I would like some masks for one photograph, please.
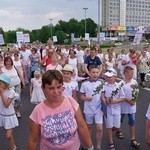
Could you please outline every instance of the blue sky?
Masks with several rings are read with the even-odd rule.
[[[69,21],[69,19],[74,18],[78,20],[84,19],[85,17],[85,12],[83,9],[84,7],[88,7],[88,9],[86,15],[87,18],[91,18],[93,20],[97,23],[98,21],[98,0],[1,0],[0,9],[0,27],[2,27],[4,31],[13,30],[14,30],[18,27],[20,27],[31,30],[34,29],[40,29],[42,26],[50,24],[50,23],[49,19],[53,19],[52,22],[54,25],[60,20]]]

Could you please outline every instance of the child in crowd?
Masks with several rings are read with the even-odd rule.
[[[115,147],[113,143],[113,135],[112,137],[113,128],[117,128],[118,129],[120,128],[121,110],[120,102],[124,100],[125,97],[124,92],[122,88],[122,85],[120,85],[115,81],[117,74],[117,73],[113,68],[110,70],[106,70],[108,71],[104,74],[106,78],[106,81],[104,85],[103,86],[102,92],[101,94],[101,98],[106,106],[105,122],[107,130],[108,137],[109,147],[110,150],[115,150]]]
[[[72,97],[76,100],[77,100],[77,96],[76,92],[78,88],[78,85],[76,81],[72,81],[71,79],[73,75],[73,69],[71,65],[67,64],[66,64],[63,69],[62,71],[63,75],[64,85],[63,84],[64,90],[62,94],[65,96],[69,96]]]
[[[16,146],[13,135],[13,128],[17,127],[19,124],[18,125],[18,120],[16,116],[13,103],[15,98],[19,97],[19,96],[14,90],[10,89],[9,90],[9,86],[11,82],[11,78],[3,74],[1,74],[0,77],[0,127],[4,127],[4,128],[6,131],[6,137],[8,141],[9,147],[10,150],[16,150]]]
[[[102,85],[102,81],[99,79],[98,78],[99,74],[99,70],[97,66],[91,65],[89,68],[89,70],[90,78],[83,82],[80,89],[80,97],[84,102],[84,107],[85,119],[89,129],[89,130],[92,135],[92,125],[95,121],[96,125],[97,134],[96,132],[97,147],[97,150],[101,150],[101,145],[103,129],[103,117],[101,109],[100,110],[101,106],[100,93],[94,93],[94,92],[101,83]]]
[[[131,137],[131,146],[136,147],[134,148],[139,148],[140,144],[136,139],[135,136],[135,120],[136,106],[136,102],[139,90],[138,88],[138,84],[136,80],[134,78],[133,80],[134,73],[134,69],[132,67],[128,66],[127,65],[124,69],[124,81],[120,81],[120,84],[124,84],[123,85],[122,89],[123,88],[125,95],[125,101],[121,103],[121,122],[123,122],[123,117],[124,119],[125,114],[128,114],[128,121],[129,129]],[[121,139],[123,138],[123,133],[122,135],[121,129],[116,132],[116,136]]]
[[[34,104],[37,104],[44,100],[45,98],[41,85],[42,85],[41,76],[41,72],[38,70],[37,69],[34,73],[34,78],[31,78],[30,91],[30,98],[31,96],[30,102]]]

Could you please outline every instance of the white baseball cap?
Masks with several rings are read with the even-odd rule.
[[[116,70],[112,68],[113,69],[106,70],[105,74],[104,75],[108,77],[117,76],[117,74]]]

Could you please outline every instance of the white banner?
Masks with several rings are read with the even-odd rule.
[[[53,36],[53,42],[58,42],[57,36]]]
[[[105,36],[105,32],[100,32],[100,38],[104,38]]]
[[[89,37],[89,33],[85,33],[85,40],[89,40],[90,38]]]
[[[137,29],[137,30],[136,34],[134,38],[133,45],[139,45],[142,39],[142,36],[145,31],[145,27],[143,26],[139,26]]]
[[[29,43],[30,41],[30,37],[28,33],[24,34],[23,35],[23,42],[25,43]]]
[[[4,39],[2,34],[0,34],[0,45],[4,45],[5,43],[4,44]]]
[[[71,42],[74,42],[75,38],[74,37],[74,33],[71,33]]]
[[[137,45],[141,43],[139,42],[141,42],[143,33],[136,33],[135,37],[134,38],[133,45]]]
[[[23,32],[16,32],[17,42],[19,43],[24,41]]]

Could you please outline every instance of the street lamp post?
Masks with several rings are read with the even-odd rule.
[[[88,8],[83,7],[85,8],[83,8],[85,12],[85,35],[86,33],[86,12]]]
[[[100,0],[98,0],[98,19],[97,32],[98,44],[100,44]]]
[[[52,39],[53,34],[52,31],[52,20],[54,19],[48,19],[50,20],[51,32],[51,41]]]

